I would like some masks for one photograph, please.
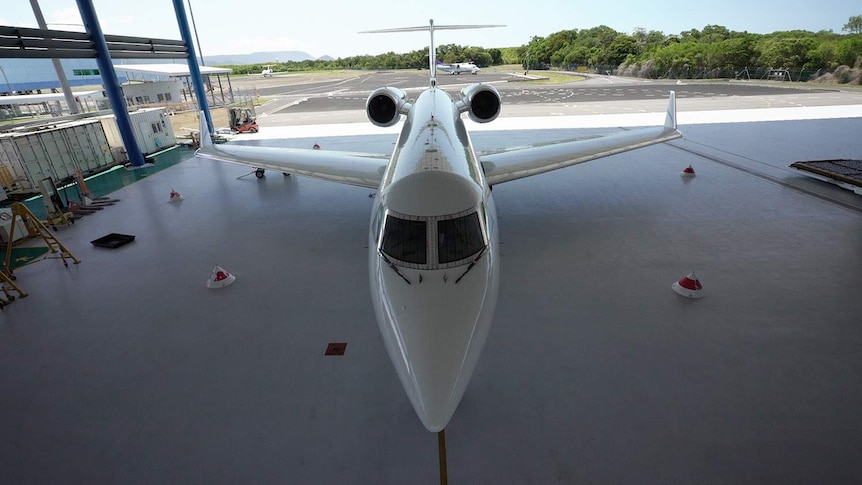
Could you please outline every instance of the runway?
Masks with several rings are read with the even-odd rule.
[[[771,95],[680,98],[681,140],[493,187],[500,227],[502,276],[498,307],[488,342],[463,400],[446,430],[450,483],[853,483],[862,480],[857,450],[862,449],[862,299],[862,204],[854,194],[795,173],[786,166],[797,160],[856,157],[862,152],[862,117],[857,94],[840,92],[843,102],[801,100],[826,93],[792,92],[774,95],[803,107],[753,107]],[[366,246],[371,190],[270,173],[258,181],[244,167],[190,159],[111,194],[122,202],[57,233],[83,263],[68,268],[49,260],[18,270],[18,282],[32,294],[0,312],[0,469],[9,483],[437,483],[437,438],[420,425],[382,346],[369,299]],[[597,113],[572,114],[580,103],[535,103],[511,110],[473,136],[478,150],[621,129],[631,116],[662,117],[666,101],[635,98],[590,105]],[[283,142],[267,136],[289,112],[261,117],[261,134],[237,142],[304,146],[317,141],[324,150],[388,151],[395,136],[384,130],[372,135],[355,122],[364,112],[324,110],[310,127],[291,126]],[[674,294],[669,286],[695,269],[708,296],[695,302]],[[89,241],[111,232],[136,234],[136,242],[113,251],[91,247]],[[235,284],[215,291],[203,286],[215,263],[237,276]],[[537,126],[540,111],[578,126]],[[344,357],[323,356],[329,342],[348,342]],[[685,113],[694,113],[710,122],[683,124]],[[167,203],[171,187],[184,194],[182,203]],[[746,110],[755,111],[745,123],[728,121]],[[678,176],[690,164],[698,174],[690,180]],[[798,109],[802,115],[786,120],[784,109]],[[641,111],[622,113],[628,101]]]

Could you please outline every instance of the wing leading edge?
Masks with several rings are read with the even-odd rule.
[[[671,91],[665,122],[663,126],[630,130],[589,139],[570,140],[522,147],[482,156],[481,159],[488,183],[492,185],[527,177],[639,148],[676,139],[683,135],[677,130],[675,92]]]
[[[196,153],[198,157],[240,164],[293,174],[302,175],[347,184],[377,189],[380,184],[390,156],[386,155],[348,152],[305,149],[230,145],[214,146],[205,124],[201,124],[201,145]]]

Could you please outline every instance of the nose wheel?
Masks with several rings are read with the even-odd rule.
[[[254,172],[255,176],[260,179],[265,177],[265,169],[261,168],[257,168]]]

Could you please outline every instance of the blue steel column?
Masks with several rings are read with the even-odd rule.
[[[137,167],[145,165],[144,156],[134,136],[122,88],[118,81],[104,36],[91,0],[76,0],[85,28],[93,43],[97,54],[97,62],[103,83],[114,113],[120,134],[126,149],[127,154],[132,165]]]
[[[209,109],[198,63],[186,14],[183,0],[173,0],[173,3],[181,36],[187,47],[188,53],[188,66],[191,79],[199,105],[200,110],[204,112],[210,134],[214,131],[214,127]]]

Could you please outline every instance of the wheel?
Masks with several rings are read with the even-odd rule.
[[[248,131],[251,133],[256,133],[259,131],[255,128],[250,128]]]
[[[261,177],[262,179],[265,175],[265,169],[259,168],[255,170],[255,176],[260,179]]]
[[[289,173],[283,172],[283,175],[286,177],[290,177],[291,174]]]

